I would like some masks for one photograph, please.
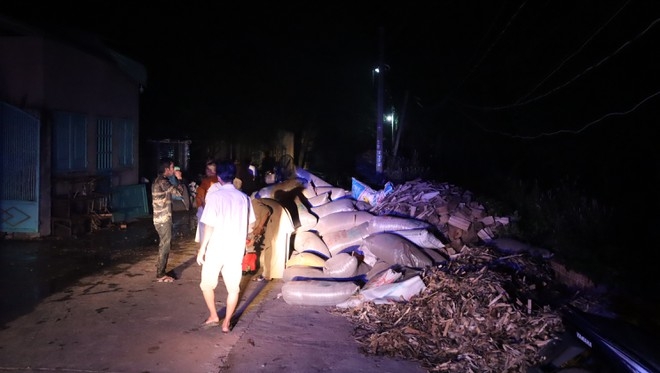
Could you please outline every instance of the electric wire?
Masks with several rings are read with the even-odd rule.
[[[560,90],[573,83],[585,75],[597,68],[622,51],[635,41],[643,36],[658,23],[660,22],[660,18],[657,18],[652,22],[641,32],[631,39],[630,39],[625,42],[614,51],[596,63],[588,67],[580,73],[575,76],[574,77],[550,90],[545,93],[520,103],[500,106],[483,106],[467,104],[461,104],[465,107],[478,110],[489,111],[495,111],[514,108],[514,107],[523,106],[542,99]]]
[[[551,77],[561,69],[565,64],[579,53],[599,34],[604,30],[606,26],[610,24],[621,12],[630,2],[632,0],[627,0],[606,22],[602,25],[574,52],[567,57],[553,70],[544,78],[527,93],[516,100],[516,104],[519,104],[533,93]]]
[[[610,117],[623,116],[627,115],[637,110],[641,106],[652,99],[660,95],[660,91],[656,91],[656,92],[646,97],[629,109],[625,111],[608,113],[595,120],[592,121],[575,130],[563,129],[551,132],[544,132],[534,135],[520,135],[509,132],[495,130],[491,130],[483,126],[483,125],[459,108],[459,112],[463,115],[484,132],[496,134],[507,137],[526,140],[531,140],[563,134],[579,134],[596,124]]]
[[[494,41],[489,45],[484,53],[479,60],[475,62],[459,84],[455,87],[454,91],[460,89],[463,85],[471,76],[481,64],[499,41],[500,41],[505,33],[526,4],[528,0],[525,0],[518,8],[515,13],[511,16],[506,24],[502,30],[498,34]],[[500,9],[500,11],[493,21],[482,39],[482,42],[493,28],[495,24],[495,21],[499,18],[501,13],[502,13],[503,9]],[[481,44],[481,41],[480,42],[477,44]]]

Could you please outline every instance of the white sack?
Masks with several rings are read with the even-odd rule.
[[[369,203],[362,201],[355,201],[355,206],[356,210],[363,211],[368,211],[372,209],[372,207]]]
[[[395,302],[409,301],[412,297],[420,294],[426,287],[420,276],[414,276],[407,280],[401,282],[397,282],[369,288],[360,292],[365,301],[372,301],[376,304],[381,304]]]
[[[322,268],[306,266],[300,266],[296,265],[285,268],[283,274],[283,281],[286,282],[296,280],[296,278],[313,279],[322,279],[330,277],[324,273]]]
[[[424,221],[411,218],[400,217],[381,215],[383,216],[376,216],[369,221],[369,233],[373,234],[381,232],[387,232],[414,229],[428,228],[432,225],[429,223]]]
[[[300,178],[296,178],[287,180],[274,184],[261,188],[255,195],[256,198],[275,198],[275,193],[278,191],[291,191],[297,188],[305,188],[307,185],[307,180]]]
[[[304,169],[299,167],[296,167],[296,175],[301,178],[305,179],[309,182],[314,184],[314,185],[318,187],[321,186],[328,186],[332,187],[333,185],[322,179],[316,175],[313,174],[307,170]]]
[[[322,268],[324,265],[326,259],[314,253],[308,252],[304,252],[300,253],[296,252],[293,252],[287,262],[285,267],[296,266],[306,266]]]
[[[318,221],[318,218],[315,214],[311,213],[307,206],[306,206],[297,195],[294,200],[298,216],[298,221],[300,225],[296,229],[297,232],[302,231],[307,231],[315,227]]]
[[[350,198],[340,198],[342,199],[333,200],[325,204],[311,208],[310,211],[320,218],[324,217],[332,213],[346,211],[357,211],[355,204],[356,201]]]
[[[334,200],[339,199],[346,196],[350,196],[350,191],[348,191],[339,187],[321,186],[315,188],[315,192],[317,195],[323,193],[328,192],[329,190],[331,200]]]
[[[359,286],[352,282],[348,281],[339,282],[337,281],[311,280],[304,281],[293,281],[285,282],[282,286],[282,295],[285,302],[291,305],[333,306],[345,301],[359,290]]]
[[[369,279],[365,285],[364,285],[362,290],[368,289],[372,287],[377,287],[396,282],[403,276],[403,272],[396,271],[389,267],[387,270],[381,272]]]
[[[319,255],[326,258],[326,259],[331,257],[331,254],[327,246],[323,240],[319,237],[317,233],[309,231],[302,231],[296,233],[294,239],[293,248],[296,252],[300,253],[305,252],[311,252]]]
[[[363,239],[362,245],[357,249],[364,253],[365,261],[372,266],[377,260],[381,260],[391,264],[397,264],[408,267],[417,268],[429,267],[433,264],[430,258],[413,243],[404,238],[393,233],[378,233]]]
[[[375,216],[367,211],[342,211],[327,215],[319,219],[317,223],[313,229],[318,232],[321,237],[327,233],[351,228],[361,224],[370,220]]]
[[[316,207],[321,206],[331,201],[330,196],[330,192],[326,192],[321,194],[310,197],[304,196],[307,197],[307,202],[311,205],[309,206]],[[304,192],[303,195],[305,195]]]
[[[440,249],[445,247],[445,246],[440,239],[439,239],[431,232],[425,228],[418,228],[420,229],[397,230],[392,232],[407,239],[412,242],[416,244],[419,248]]]
[[[368,226],[368,222],[365,222],[357,226],[347,229],[331,232],[324,235],[322,239],[330,252],[331,256],[334,256],[353,246],[359,246],[364,238],[369,235],[367,230]]]
[[[352,277],[356,275],[358,266],[358,262],[357,258],[348,253],[341,253],[325,261],[323,269],[323,273],[331,277],[338,278],[345,278]]]
[[[434,265],[438,265],[447,263],[448,261],[447,254],[448,256],[448,254],[440,252],[440,250],[431,248],[420,248],[420,250],[430,257],[433,262]]]
[[[356,276],[365,276],[365,281],[367,278],[367,274],[372,268],[372,267],[363,261],[359,261],[358,268],[356,272]]]
[[[378,259],[376,262],[372,264],[366,274],[366,277],[368,281],[369,281],[385,271],[390,270],[391,268],[397,266]]]

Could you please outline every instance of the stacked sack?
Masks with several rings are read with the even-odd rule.
[[[440,250],[445,246],[433,224],[407,217],[377,215],[372,212],[379,199],[393,189],[390,183],[382,191],[373,193],[365,187],[348,191],[334,186],[305,170],[297,168],[296,179],[269,186],[257,192],[259,196],[278,199],[278,191],[288,192],[290,201],[284,203],[294,221],[293,250],[286,263],[282,278],[285,282],[282,288],[283,299],[289,304],[323,306],[346,306],[365,301],[377,301],[381,302],[407,300],[425,288],[420,275],[426,267],[445,264],[447,260]],[[374,198],[366,198],[367,193]],[[290,193],[295,190],[293,198]]]

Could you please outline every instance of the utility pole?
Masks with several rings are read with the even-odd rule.
[[[406,90],[404,98],[402,113],[400,117],[399,123],[399,127],[396,132],[396,140],[394,143],[393,152],[393,156],[396,157],[398,153],[398,151],[400,140],[401,135],[405,121],[407,105],[408,105],[409,95],[409,90]]]
[[[383,123],[384,77],[383,79],[384,71],[384,28],[381,26],[379,30],[379,51],[378,74],[377,99],[377,116],[376,120],[377,130],[376,159],[376,172],[379,177],[383,172]]]

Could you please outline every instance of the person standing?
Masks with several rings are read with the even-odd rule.
[[[252,238],[251,243],[251,248],[256,252],[259,257],[259,274],[253,278],[253,281],[259,281],[270,280],[270,270],[272,254],[272,250],[273,228],[273,224],[269,224],[273,209],[261,199],[252,197],[251,201],[254,212],[257,219],[251,234]]]
[[[255,215],[248,196],[234,187],[233,183],[236,173],[234,162],[225,162],[216,163],[216,170],[218,182],[211,187],[207,194],[201,220],[204,225],[204,231],[201,244],[197,256],[197,264],[202,265],[200,287],[210,315],[201,327],[215,326],[219,324],[219,319],[215,304],[215,288],[217,287],[219,274],[222,273],[223,280],[227,291],[226,314],[222,324],[222,332],[229,332],[231,327],[231,319],[238,303],[242,273],[242,262],[245,251],[246,241],[256,220]]]
[[[178,181],[182,180],[181,170],[175,171],[174,162],[171,158],[162,158],[159,164],[157,177],[152,185],[152,193],[153,223],[159,236],[159,248],[156,266],[156,277],[158,282],[173,282],[175,279],[167,274],[166,269],[171,246],[172,230],[173,226],[172,215],[172,196],[183,197],[183,184],[180,182],[176,186],[171,183],[169,177],[174,176]]]
[[[195,242],[199,243],[202,241],[202,237],[204,230],[204,226],[201,222],[201,218],[205,203],[205,199],[208,192],[212,185],[218,182],[216,171],[216,165],[214,161],[210,160],[206,162],[205,171],[205,175],[202,179],[200,185],[197,189],[197,193],[195,199],[195,204],[197,208],[196,218],[197,216],[197,228],[195,238]]]
[[[181,179],[175,175],[171,175],[169,178],[170,183],[175,186],[181,185],[183,188],[183,193],[181,197],[173,195],[172,198],[172,219],[173,223],[172,234],[176,237],[183,237],[188,232],[192,231],[191,226],[191,219],[190,210],[191,202],[189,190],[185,179],[182,175],[183,173],[179,166],[174,166],[175,173],[179,170]]]

